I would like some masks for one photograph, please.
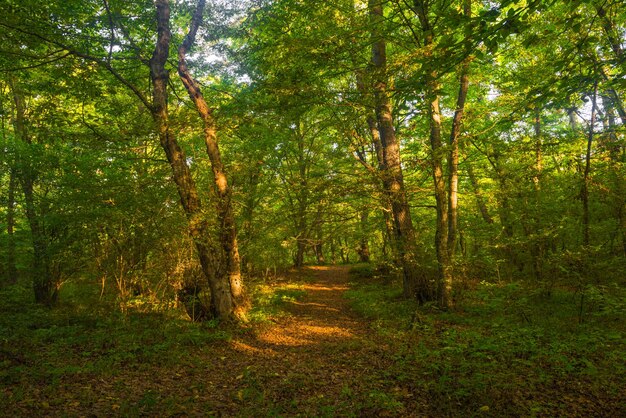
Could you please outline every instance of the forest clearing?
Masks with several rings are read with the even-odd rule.
[[[62,0],[0,0],[0,416],[607,416],[626,417],[626,15],[624,0]]]

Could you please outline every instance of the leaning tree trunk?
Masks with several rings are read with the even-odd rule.
[[[177,187],[182,206],[187,216],[189,232],[194,241],[203,271],[208,279],[211,292],[211,309],[213,316],[221,318],[228,318],[233,315],[235,306],[232,296],[229,283],[218,279],[219,275],[216,270],[221,258],[215,255],[216,251],[211,246],[208,230],[208,226],[201,209],[201,205],[196,186],[187,163],[186,157],[169,127],[168,98],[167,89],[169,78],[169,72],[164,68],[169,54],[171,35],[169,25],[170,9],[168,0],[156,0],[157,18],[157,41],[155,49],[150,61],[150,72],[152,83],[153,103],[150,110],[155,121],[160,142],[171,167],[174,181]]]
[[[394,130],[391,106],[388,90],[386,48],[386,43],[380,32],[383,21],[382,3],[378,0],[369,0],[368,5],[370,17],[372,44],[372,64],[374,76],[375,107],[385,166],[382,175],[384,191],[390,200],[394,223],[394,234],[403,270],[403,289],[406,297],[416,298],[422,303],[430,298],[430,290],[428,284],[418,270],[417,257],[416,234],[412,223],[409,206],[405,190],[402,170],[399,143]]]
[[[214,178],[214,184],[218,199],[217,210],[220,227],[220,243],[224,253],[225,263],[224,273],[229,284],[231,293],[237,304],[243,303],[243,285],[241,275],[241,265],[237,240],[237,234],[232,203],[232,193],[221,157],[218,143],[217,130],[212,110],[208,105],[203,95],[199,84],[191,75],[186,63],[186,54],[195,42],[196,34],[201,23],[206,0],[200,0],[192,18],[191,25],[188,33],[178,50],[178,73],[204,124],[204,138],[208,156],[210,160]],[[224,280],[221,276],[215,279],[219,281]]]
[[[462,62],[459,80],[459,89],[457,99],[456,107],[453,119],[449,142],[448,171],[447,232],[447,272],[443,276],[443,285],[441,291],[440,302],[442,307],[450,307],[452,304],[452,282],[453,278],[454,258],[457,245],[458,215],[458,188],[459,182],[458,175],[459,153],[459,141],[466,99],[469,86],[469,68],[470,58],[468,57]],[[469,18],[471,15],[471,0],[464,0],[464,14]],[[469,43],[469,33],[466,40]]]

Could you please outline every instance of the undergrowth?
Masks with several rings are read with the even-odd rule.
[[[105,314],[96,308],[89,310],[72,305],[62,305],[52,311],[29,301],[29,289],[13,286],[0,291],[0,385],[12,385],[30,381],[50,381],[54,383],[59,377],[84,374],[108,375],[118,373],[131,365],[135,367],[163,361],[175,363],[185,357],[187,351],[204,344],[230,339],[230,331],[216,328],[215,322],[193,323],[183,319],[176,313],[129,313],[125,315],[111,309]]]
[[[395,353],[394,368],[388,372],[399,382],[411,386],[428,398],[432,415],[468,416],[479,415],[504,416],[564,416],[622,416],[626,411],[624,397],[626,382],[624,302],[626,298],[626,290],[616,285],[586,288],[584,292],[556,288],[549,297],[539,290],[518,283],[498,284],[483,282],[465,294],[462,304],[453,310],[444,312],[431,305],[419,306],[414,302],[402,300],[401,283],[384,280],[360,267],[352,276],[351,289],[345,295],[355,310],[372,321],[372,326],[392,344]]]
[[[253,302],[252,308],[246,317],[253,323],[266,322],[288,314],[284,309],[286,303],[297,301],[301,299],[306,295],[306,291],[302,289],[303,285],[296,283],[287,283],[280,285],[271,285],[259,283],[251,286],[251,295]]]

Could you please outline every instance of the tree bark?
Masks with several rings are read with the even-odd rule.
[[[458,188],[459,140],[461,129],[465,103],[469,86],[469,70],[470,58],[466,57],[462,62],[460,71],[459,84],[456,107],[452,123],[449,144],[450,149],[448,159],[448,233],[447,242],[448,258],[452,261],[455,251],[457,240],[458,210]],[[471,15],[471,0],[463,0],[464,15],[469,18]],[[469,32],[466,36],[466,41],[471,41]]]
[[[541,219],[541,209],[540,205],[541,201],[541,175],[543,170],[541,116],[541,110],[537,105],[533,119],[534,139],[534,154],[535,159],[533,167],[531,168],[532,176],[532,196],[523,196],[525,205],[527,209],[520,219],[520,223],[526,239],[526,243],[531,256],[532,268],[537,283],[542,283],[543,257],[544,246],[543,243]],[[549,293],[550,289],[546,289]]]
[[[298,116],[294,123],[296,130],[295,132],[297,145],[297,152],[296,156],[298,177],[297,180],[297,189],[295,195],[295,203],[293,207],[295,217],[294,224],[296,235],[296,253],[294,261],[294,267],[299,268],[303,266],[306,249],[310,241],[312,228],[309,224],[307,217],[310,204],[310,194],[308,177],[309,173],[309,164],[301,118]]]
[[[403,290],[406,297],[415,298],[422,303],[430,298],[430,290],[428,284],[418,270],[416,240],[416,235],[412,222],[404,184],[401,162],[399,143],[394,130],[391,103],[388,92],[386,47],[386,43],[379,30],[383,23],[383,10],[380,0],[369,0],[368,5],[370,18],[372,42],[372,64],[374,75],[375,109],[385,167],[382,176],[384,190],[390,201],[394,222],[394,233],[403,271]]]
[[[199,84],[191,75],[186,63],[186,55],[194,43],[197,31],[201,23],[206,0],[199,0],[197,7],[193,15],[189,31],[178,50],[178,73],[204,124],[204,137],[207,153],[211,162],[215,188],[218,198],[217,210],[220,227],[220,241],[225,259],[225,274],[229,284],[231,292],[236,304],[242,304],[243,286],[241,275],[241,264],[238,247],[235,220],[232,205],[232,192],[228,182],[225,168],[221,158],[218,142],[216,125],[213,115],[213,110],[208,105],[203,95]],[[216,280],[223,281],[223,277],[217,277]]]
[[[427,68],[425,78],[429,120],[430,127],[431,163],[434,186],[434,192],[436,204],[436,222],[435,245],[438,267],[437,296],[440,306],[446,308],[451,305],[452,277],[452,269],[448,238],[448,204],[454,205],[454,218],[456,219],[456,184],[450,186],[455,187],[454,200],[448,200],[444,170],[444,154],[445,150],[442,140],[442,118],[439,101],[439,90],[440,86],[437,80],[438,74],[434,69]],[[428,14],[428,4],[420,0],[414,2],[424,38],[424,56],[432,62],[432,56],[430,49],[433,43],[434,36]],[[451,137],[451,147],[451,156],[457,160],[450,162],[452,170],[451,179],[458,181],[457,171],[458,157],[458,136],[462,114],[462,110],[458,106],[454,116],[457,126],[453,126]],[[460,93],[466,93],[461,83]],[[462,99],[464,105],[464,97],[458,96]],[[456,224],[454,230],[456,236]]]
[[[253,220],[255,209],[258,203],[258,198],[257,193],[261,175],[262,165],[258,162],[256,162],[249,176],[245,190],[247,195],[242,213],[242,219],[241,236],[243,236],[242,244],[242,248],[249,248],[250,245],[256,237]],[[252,261],[248,256],[242,256],[241,266],[247,273],[251,273],[254,268]],[[244,250],[244,254],[249,254],[249,251]]]
[[[626,257],[626,187],[621,170],[621,168],[625,162],[625,155],[622,150],[619,139],[616,133],[617,128],[615,114],[615,104],[610,97],[603,97],[603,103],[605,106],[608,117],[608,131],[607,146],[609,150],[610,162],[610,172],[613,185],[613,198],[617,230],[616,233],[620,238],[622,242],[621,252],[622,256]]]
[[[604,6],[607,2],[598,3],[600,2],[595,2],[595,6],[597,13],[600,18],[601,24],[604,31],[606,35],[612,50],[617,59],[619,64],[622,64],[623,57],[623,53],[622,42],[620,38],[619,32],[616,28],[614,22],[612,22],[606,12]]]
[[[358,254],[361,262],[370,262],[370,252],[368,240],[367,221],[368,217],[368,213],[367,209],[361,210],[360,219],[360,235]]]
[[[598,82],[596,81],[594,85],[594,89],[592,97],[592,107],[589,128],[586,152],[586,158],[583,179],[583,183],[581,191],[581,198],[583,209],[582,221],[583,227],[583,244],[586,248],[590,243],[590,239],[589,224],[590,220],[589,205],[589,189],[590,177],[591,157],[592,143],[594,135],[594,127],[596,118],[597,104]]]
[[[437,216],[436,223],[435,244],[438,263],[438,289],[437,289],[439,304],[443,307],[448,307],[451,302],[450,297],[452,281],[452,275],[448,247],[448,216],[445,179],[443,169],[443,146],[441,138],[441,115],[439,105],[439,99],[436,93],[437,84],[430,80],[430,85],[429,112],[431,129],[430,130],[430,139],[432,154],[431,160],[434,185],[434,190],[436,205],[436,212]]]
[[[505,243],[502,248],[505,256],[514,267],[519,271],[523,271],[524,264],[512,247],[514,234],[514,226],[511,217],[511,205],[509,199],[509,184],[510,182],[509,175],[501,160],[501,155],[496,149],[491,156],[490,162],[495,172],[498,185],[498,191],[496,194],[498,218],[499,218],[501,227],[505,237]]]
[[[6,219],[7,225],[6,229],[7,233],[7,256],[6,260],[7,264],[6,279],[6,284],[15,284],[17,281],[16,254],[15,238],[14,234],[15,220],[15,190],[17,186],[17,177],[14,169],[11,169],[9,174],[10,178],[9,179],[7,205],[7,212]]]
[[[60,284],[57,279],[51,274],[48,250],[48,241],[40,219],[37,213],[34,195],[34,189],[37,172],[29,157],[19,160],[19,178],[24,196],[24,202],[26,217],[30,227],[33,250],[32,272],[33,278],[33,289],[36,302],[48,306],[54,306],[58,300],[58,292]],[[18,86],[11,82],[15,109],[15,115],[14,126],[16,137],[28,145],[33,145],[26,124],[26,107],[23,96]]]
[[[303,267],[304,263],[304,255],[306,247],[304,240],[298,238],[296,245],[296,254],[294,260],[294,266],[295,268],[299,268]]]
[[[458,187],[459,183],[458,174],[459,152],[459,140],[467,94],[469,86],[469,70],[470,58],[468,57],[462,61],[459,82],[459,89],[457,97],[457,101],[451,129],[449,144],[448,167],[447,237],[447,250],[446,261],[448,265],[443,267],[448,271],[443,273],[443,286],[440,300],[442,307],[450,307],[452,304],[452,294],[454,259],[457,243],[458,209]],[[471,0],[464,0],[463,4],[464,14],[467,18],[471,17]],[[469,32],[466,36],[466,42],[471,41]]]
[[[316,258],[317,264],[320,265],[324,265],[325,263],[325,258],[323,252],[323,242],[322,238],[319,233],[314,247]]]
[[[216,267],[220,261],[210,242],[207,223],[203,216],[196,186],[187,163],[186,157],[169,127],[168,96],[167,89],[169,78],[169,73],[165,66],[169,53],[171,38],[169,23],[170,13],[169,2],[165,0],[156,0],[157,20],[157,40],[154,52],[150,60],[150,72],[152,83],[153,103],[150,110],[155,121],[160,142],[172,170],[173,178],[179,194],[182,206],[187,216],[189,232],[194,241],[203,271],[208,279],[211,292],[211,312],[215,317],[228,318],[234,314],[234,304],[229,283],[218,280],[220,274]]]
[[[314,223],[312,228],[315,234],[314,249],[317,264],[321,265],[325,264],[325,259],[323,251],[324,244],[323,223],[323,219],[324,201],[320,200],[317,205],[316,215]]]
[[[483,197],[478,180],[471,164],[467,163],[466,159],[467,167],[467,171],[476,201],[476,203],[482,218],[488,224],[493,224],[494,221],[488,210]]]
[[[457,101],[457,108],[454,115],[449,144],[450,148],[448,160],[448,233],[447,242],[448,256],[451,260],[454,255],[457,239],[458,211],[458,186],[459,140],[461,124],[469,82],[468,72],[469,62],[464,62],[462,66],[459,91]]]
[[[375,153],[379,178],[383,191],[380,202],[385,226],[385,230],[383,234],[384,244],[383,251],[386,255],[386,248],[385,244],[389,244],[394,262],[401,264],[400,258],[395,240],[394,226],[391,203],[385,189],[382,179],[382,175],[386,170],[386,164],[375,112],[370,109],[376,106],[367,99],[366,108],[366,121]],[[357,89],[364,97],[369,99],[370,95],[361,74],[357,74]]]

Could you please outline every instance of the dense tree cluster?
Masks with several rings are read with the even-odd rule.
[[[331,1],[267,0],[249,2],[74,0],[44,2],[0,0],[1,227],[0,244],[2,284],[31,280],[37,301],[53,306],[63,283],[69,280],[99,286],[125,308],[138,297],[154,302],[179,301],[194,319],[237,316],[246,305],[242,276],[258,276],[276,268],[307,263],[376,262],[382,270],[402,276],[405,297],[451,307],[468,281],[495,277],[529,281],[548,294],[555,285],[602,285],[626,270],[626,82],[626,17],[621,0],[520,0],[335,0]]]

